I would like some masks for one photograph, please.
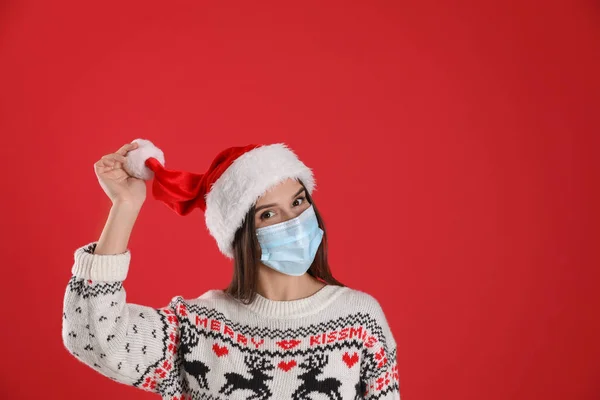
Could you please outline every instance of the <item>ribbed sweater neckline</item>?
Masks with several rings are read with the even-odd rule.
[[[254,301],[248,304],[239,303],[244,307],[255,313],[268,318],[282,319],[291,318],[297,318],[318,312],[329,305],[345,287],[336,285],[327,284],[310,296],[293,300],[272,300],[264,297],[257,292]]]

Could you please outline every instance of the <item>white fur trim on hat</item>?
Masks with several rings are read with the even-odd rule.
[[[127,153],[124,168],[129,175],[145,180],[151,180],[154,176],[154,172],[144,164],[147,159],[152,157],[157,159],[164,168],[165,162],[164,153],[151,142],[151,141],[143,139],[135,139],[130,143],[138,143],[138,148],[132,150]]]
[[[278,143],[255,148],[239,156],[223,173],[212,186],[206,198],[205,222],[210,233],[216,240],[220,251],[229,258],[233,258],[233,250],[232,246],[235,233],[243,224],[245,216],[249,210],[255,203],[267,190],[289,178],[300,178],[310,195],[317,186],[311,169],[298,159],[295,153],[283,143]]]

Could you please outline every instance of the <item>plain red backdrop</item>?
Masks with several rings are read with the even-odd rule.
[[[76,247],[99,238],[110,206],[93,173],[93,162],[137,137],[150,139],[165,151],[167,167],[202,173],[218,151],[233,144],[287,142],[315,172],[318,188],[313,196],[323,214],[330,240],[330,259],[334,275],[347,285],[374,295],[383,307],[397,341],[401,397],[407,400],[462,399],[600,399],[598,182],[600,34],[600,5],[590,1],[456,2],[452,1],[156,2],[6,1],[0,11],[0,127],[3,153],[1,250],[3,260],[0,398],[6,399],[147,399],[159,397],[112,381],[80,363],[64,349],[61,338],[62,302]],[[228,283],[232,268],[208,235],[201,210],[183,218],[149,196],[131,237],[132,265],[126,284],[129,302],[161,307],[177,294],[192,298]]]

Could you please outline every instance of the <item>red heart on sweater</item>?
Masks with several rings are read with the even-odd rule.
[[[278,367],[286,372],[287,372],[295,366],[296,366],[296,361],[294,360],[292,360],[287,362],[281,361],[278,365]]]
[[[351,368],[359,359],[358,355],[356,352],[351,356],[346,352],[343,356],[342,358],[348,367],[349,368]]]
[[[220,357],[228,354],[228,350],[227,347],[223,346],[219,346],[216,342],[212,347],[213,350],[218,357]]]
[[[279,346],[285,350],[287,350],[297,346],[297,345],[301,343],[301,341],[299,340],[284,340],[277,342],[278,347]]]

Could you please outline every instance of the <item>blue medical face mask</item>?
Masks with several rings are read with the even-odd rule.
[[[296,218],[269,226],[255,229],[262,252],[261,262],[269,267],[287,275],[296,276],[302,275],[310,268],[320,244],[324,233],[319,226],[312,204]]]

